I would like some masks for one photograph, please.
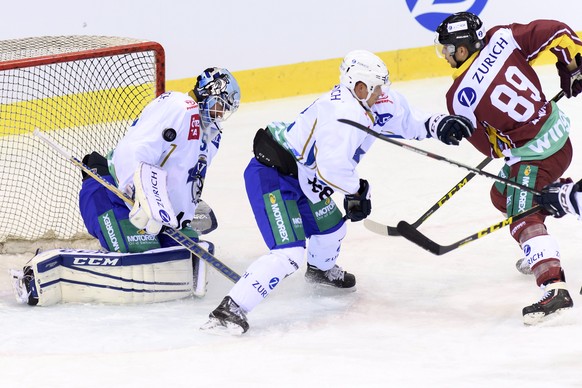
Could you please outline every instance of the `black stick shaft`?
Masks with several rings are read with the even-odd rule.
[[[468,170],[476,174],[487,177],[515,188],[535,194],[540,195],[541,192],[526,186],[484,171],[480,168],[476,168],[451,160],[440,155],[429,152],[397,141],[385,135],[383,135],[359,123],[346,119],[338,119],[338,121],[355,127],[377,138],[382,140],[428,157],[448,163]],[[563,90],[562,90],[553,97],[551,101],[558,102],[565,94]]]
[[[389,137],[376,132],[373,130],[357,122],[347,119],[338,119],[338,121],[355,127],[377,138],[392,144],[427,157],[454,165],[465,169],[479,175],[484,176],[512,187],[535,194],[540,195],[540,192],[529,187],[487,172],[444,157],[400,142]]]
[[[517,221],[541,210],[541,206],[537,205],[529,209],[514,216],[505,219],[488,227],[466,237],[450,245],[441,245],[430,239],[411,225],[404,221],[400,221],[397,226],[399,233],[408,240],[436,255],[442,255],[458,248],[466,244],[476,240],[496,231]]]

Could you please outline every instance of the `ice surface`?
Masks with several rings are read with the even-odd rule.
[[[338,263],[357,275],[358,291],[344,294],[315,292],[303,280],[304,267],[281,284],[276,291],[249,315],[250,332],[237,338],[211,336],[197,330],[231,287],[231,282],[212,270],[207,297],[141,306],[59,305],[44,308],[16,305],[11,292],[7,269],[20,267],[30,255],[4,255],[0,257],[0,383],[1,387],[203,387],[207,386],[268,387],[577,387],[582,386],[582,297],[578,294],[582,283],[582,224],[570,215],[560,220],[548,219],[547,226],[560,243],[563,263],[575,306],[557,322],[539,327],[524,327],[520,309],[542,297],[532,277],[520,274],[513,266],[521,253],[505,228],[443,256],[435,256],[398,237],[382,237],[368,232],[361,223],[350,224]],[[240,273],[265,250],[245,195],[242,173],[251,155],[252,138],[256,129],[273,120],[290,120],[313,100],[314,95],[244,105],[226,124],[221,149],[206,179],[204,199],[214,208],[220,227],[208,236],[216,245],[216,255]],[[401,219],[413,222],[468,172],[378,140],[359,166],[360,175],[372,182],[373,219],[394,225]],[[490,180],[478,175],[420,228],[438,243],[448,244],[503,219],[489,203]],[[449,77],[393,84],[417,107],[427,111],[444,111],[444,95],[451,81]],[[467,143],[453,149],[431,139],[412,145],[473,166],[484,158]],[[575,147],[582,142],[582,100],[565,98],[558,104],[573,119],[572,137]],[[558,91],[559,82],[553,66],[538,68],[549,99]],[[582,162],[576,153],[568,174],[577,179],[582,178]],[[495,174],[501,165],[497,160],[485,169]]]

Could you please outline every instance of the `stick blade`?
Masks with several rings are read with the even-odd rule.
[[[410,224],[404,221],[400,221],[397,225],[397,230],[400,234],[400,235],[424,249],[436,255],[440,255],[444,253],[440,250],[441,246],[435,242],[430,239],[420,232]]]
[[[369,219],[364,219],[364,227],[374,233],[385,236],[401,236],[396,227],[389,226]]]

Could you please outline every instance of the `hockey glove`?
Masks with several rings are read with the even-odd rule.
[[[365,179],[360,179],[360,187],[357,193],[355,194],[346,195],[344,199],[344,209],[345,209],[347,218],[354,222],[360,221],[366,218],[371,212],[371,196],[369,183]]]
[[[159,167],[142,162],[134,174],[135,200],[134,205],[129,214],[129,220],[136,228],[145,230],[149,234],[159,234],[163,225],[168,225],[176,228],[178,224],[176,216],[169,199],[166,184],[167,172]]]
[[[576,194],[582,191],[582,180],[575,184],[569,179],[560,179],[560,181],[546,186],[541,190],[541,195],[535,195],[534,199],[546,211],[551,215],[557,218],[561,218],[568,213],[575,215],[580,218],[580,209],[577,201]]]
[[[448,145],[459,145],[459,143],[463,138],[467,138],[471,136],[475,129],[471,121],[466,117],[458,115],[449,115],[441,114],[432,116],[425,124],[429,137],[437,138],[444,143]]]
[[[568,98],[572,97],[576,97],[582,90],[582,58],[580,54],[577,54],[575,58],[576,63],[577,67],[573,70],[568,70],[567,65],[561,62],[557,62],[556,65],[560,79],[560,85],[565,94]]]

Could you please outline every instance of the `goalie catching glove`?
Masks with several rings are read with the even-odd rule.
[[[167,187],[167,172],[159,167],[143,162],[138,167],[134,174],[134,205],[129,214],[129,219],[132,224],[139,229],[143,229],[147,234],[159,234],[164,225],[176,228],[178,225],[177,219],[168,196]]]
[[[365,179],[360,179],[360,187],[357,193],[355,194],[346,195],[344,199],[344,208],[346,212],[346,217],[353,222],[361,221],[371,214],[371,196],[369,183]]]
[[[466,117],[458,115],[449,115],[442,114],[438,115],[434,115],[427,120],[425,124],[429,137],[437,138],[444,143],[448,145],[459,145],[459,142],[464,138],[469,138],[473,133],[475,129],[471,121]]]

